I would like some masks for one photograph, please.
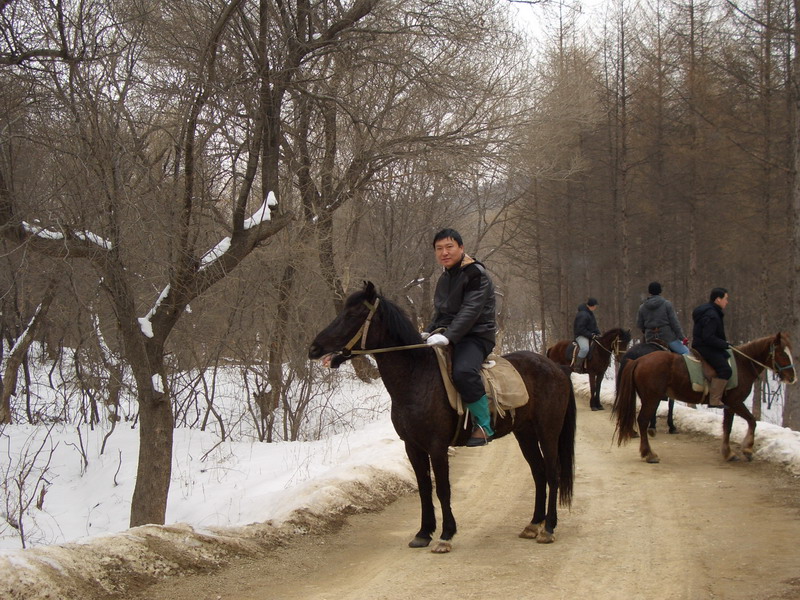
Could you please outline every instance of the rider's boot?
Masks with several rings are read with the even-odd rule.
[[[466,407],[471,415],[474,428],[470,437],[466,443],[466,446],[471,447],[487,445],[491,440],[494,432],[491,426],[491,418],[489,408],[488,398],[485,393],[478,401],[466,404]]]
[[[724,408],[724,403],[722,402],[722,398],[728,379],[711,378],[709,393],[709,401],[708,403],[709,407],[718,408]]]
[[[584,372],[584,367],[585,357],[576,357],[573,369],[575,373],[583,374]]]

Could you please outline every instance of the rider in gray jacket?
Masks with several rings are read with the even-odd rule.
[[[637,326],[644,334],[645,342],[650,342],[654,340],[660,340],[668,344],[669,348],[673,351],[680,354],[688,354],[687,340],[684,335],[672,304],[661,296],[662,287],[659,282],[651,282],[648,287],[649,296],[639,307],[637,318]]]

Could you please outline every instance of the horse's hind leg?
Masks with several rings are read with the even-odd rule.
[[[656,406],[656,410],[653,414],[648,425],[647,434],[651,437],[655,437],[657,432],[657,413],[658,403]]]
[[[423,451],[410,444],[406,443],[405,448],[416,477],[421,506],[421,526],[413,540],[409,543],[409,547],[416,548],[426,547],[431,543],[432,535],[436,528],[436,520],[432,496],[433,486],[430,471],[430,463],[428,455]]]
[[[652,401],[641,397],[641,408],[637,420],[639,431],[646,432],[648,424],[651,418],[655,415],[659,400]],[[642,459],[649,463],[656,463],[660,462],[658,455],[652,451],[649,442],[649,435],[642,433],[640,436],[640,455]]]
[[[540,451],[537,436],[531,431],[518,431],[514,432],[524,457],[529,464],[535,487],[535,499],[533,516],[531,521],[518,536],[522,538],[536,539],[538,543],[551,543],[555,540],[554,531],[557,524],[557,513],[558,479],[555,465],[553,465],[552,476],[548,474],[545,460]],[[553,449],[554,455],[557,456],[557,449]],[[550,498],[548,502],[548,486]]]

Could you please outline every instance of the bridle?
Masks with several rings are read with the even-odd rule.
[[[596,336],[592,341],[611,356],[619,357],[622,352],[620,349],[620,345],[621,343],[619,335],[616,335],[611,345],[611,349],[606,348],[599,340]]]
[[[776,357],[776,346],[775,342],[771,342],[769,349],[769,360],[773,363],[771,367],[755,359],[731,345],[731,350],[744,357],[765,369],[771,370],[780,378],[782,372],[790,369],[794,370],[794,364],[790,354],[788,352],[790,363],[785,366],[778,365]],[[796,370],[791,381],[785,382],[788,384],[793,384],[797,382],[797,374]]]
[[[420,348],[431,348],[425,343],[373,349],[365,349],[368,331],[373,318],[377,311],[381,299],[378,296],[373,304],[364,299],[363,304],[367,307],[369,311],[365,320],[351,340],[345,345],[341,351],[343,357],[348,358],[352,355],[361,355]],[[361,343],[361,349],[352,349],[360,341]]]

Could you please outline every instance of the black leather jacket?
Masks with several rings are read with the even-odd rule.
[[[457,343],[466,335],[475,335],[488,340],[494,343],[496,334],[495,299],[495,292],[493,283],[482,264],[465,255],[460,264],[444,271],[437,282],[434,298],[434,316],[426,331],[431,332],[439,328],[445,328],[444,334],[452,344]]]
[[[573,331],[574,337],[583,336],[590,339],[595,335],[600,335],[601,333],[598,327],[595,316],[585,303],[580,305],[579,306],[574,321]]]
[[[718,352],[726,350],[729,346],[726,336],[724,326],[724,314],[721,308],[713,303],[706,303],[695,308],[692,315],[694,322],[692,346],[700,350],[707,349]]]

